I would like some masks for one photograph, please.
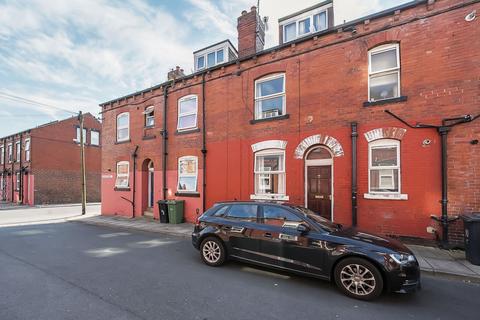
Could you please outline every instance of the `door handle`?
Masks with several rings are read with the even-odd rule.
[[[265,234],[264,232],[264,237],[268,238],[272,238],[272,234],[268,232],[266,232]]]
[[[226,230],[230,230],[233,228],[230,226],[223,226],[223,229]]]

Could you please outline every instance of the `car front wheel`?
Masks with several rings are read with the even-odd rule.
[[[350,297],[362,300],[372,300],[378,297],[382,292],[384,284],[382,276],[377,268],[373,264],[366,260],[361,258],[348,258],[342,261],[335,267],[335,280],[336,284],[343,293]]]
[[[202,259],[207,265],[212,266],[219,266],[225,262],[226,256],[226,252],[223,243],[218,239],[214,237],[208,237],[203,240],[200,246],[200,251]]]

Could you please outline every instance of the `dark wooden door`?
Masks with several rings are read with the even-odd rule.
[[[319,214],[327,219],[331,220],[332,188],[332,167],[329,165],[325,166],[307,166],[307,204],[309,209]]]

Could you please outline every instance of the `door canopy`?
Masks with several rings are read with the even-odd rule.
[[[311,147],[315,145],[323,145],[329,148],[332,153],[335,157],[343,156],[344,152],[341,145],[336,139],[332,137],[327,135],[317,134],[318,135],[313,135],[306,138],[300,142],[295,151],[295,159],[303,159],[306,151]]]

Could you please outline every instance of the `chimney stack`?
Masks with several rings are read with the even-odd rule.
[[[183,68],[182,70],[179,66],[176,66],[176,69],[172,69],[168,72],[167,79],[170,80],[175,80],[179,78],[181,78],[185,76],[184,72]]]
[[[255,53],[263,50],[265,41],[265,26],[255,6],[252,6],[250,12],[245,11],[247,10],[242,11],[241,15],[238,19],[237,29],[238,33],[238,53],[240,58],[255,54]]]

